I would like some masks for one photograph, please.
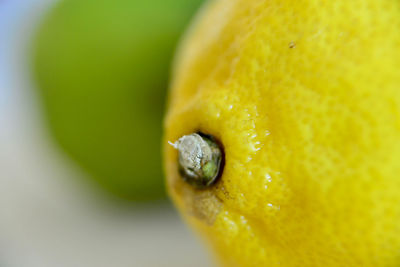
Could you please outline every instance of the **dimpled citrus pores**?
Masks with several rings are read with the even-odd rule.
[[[312,0],[215,0],[208,2],[196,19],[179,48],[175,63],[165,122],[164,151],[165,168],[169,193],[186,221],[194,227],[223,266],[400,266],[400,0],[340,0],[334,1]],[[225,161],[218,179],[205,188],[198,188],[183,178],[178,158],[180,151],[168,144],[195,133],[207,134],[218,140]]]

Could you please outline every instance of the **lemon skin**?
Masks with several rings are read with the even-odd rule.
[[[400,266],[400,260],[400,70],[400,2],[396,0],[381,1],[375,0],[332,1],[312,0],[289,1],[267,0],[218,0],[209,2],[195,21],[182,44],[175,62],[174,77],[169,95],[169,109],[165,119],[164,158],[169,193],[186,220],[198,231],[223,266]],[[213,186],[204,190],[197,190],[183,181],[177,169],[177,152],[166,143],[197,131],[212,135],[223,144],[225,152],[225,166],[220,180]]]

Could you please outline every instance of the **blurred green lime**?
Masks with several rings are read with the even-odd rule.
[[[55,139],[67,153],[99,183],[110,192],[120,197],[132,200],[148,200],[165,197],[160,152],[165,92],[167,88],[170,63],[175,46],[183,30],[202,0],[154,0],[150,1],[134,0],[68,0],[59,2],[46,18],[41,26],[35,39],[34,50],[34,72],[40,97],[49,127]]]

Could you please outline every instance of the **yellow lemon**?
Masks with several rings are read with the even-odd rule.
[[[400,266],[400,1],[396,0],[216,0],[208,2],[190,30],[179,51],[175,64],[168,113],[165,121],[164,154],[169,192],[185,219],[198,230],[224,266]],[[225,155],[225,164],[220,166],[221,176],[212,184],[201,188],[187,182],[179,167],[178,151],[168,144],[196,132],[210,135],[220,142]]]

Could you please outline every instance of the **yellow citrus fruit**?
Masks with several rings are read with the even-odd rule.
[[[164,154],[169,192],[185,219],[199,231],[225,266],[400,266],[400,1],[396,0],[213,0],[206,5],[180,48],[175,65],[168,112],[165,122]],[[197,189],[182,179],[178,169],[178,152],[166,142],[174,142],[182,136],[198,131],[212,135],[223,144],[225,155],[225,165],[220,178],[214,185],[203,189]]]

